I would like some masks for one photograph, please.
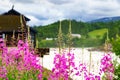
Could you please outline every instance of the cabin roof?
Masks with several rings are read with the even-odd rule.
[[[12,8],[12,9],[7,12],[6,12],[1,15],[16,15],[18,16],[22,15],[22,14]],[[30,21],[30,19],[25,16],[24,16],[26,21]]]
[[[19,28],[19,26],[20,28],[22,24],[27,28],[29,26],[26,26],[26,22],[24,20],[24,16],[22,16],[22,23],[21,21],[21,16],[11,15],[0,15],[0,31],[3,32],[13,32],[13,30],[17,32],[18,32]],[[35,33],[37,33],[37,31],[32,28],[31,26],[30,28],[30,32]]]

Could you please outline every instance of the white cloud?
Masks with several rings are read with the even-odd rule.
[[[50,2],[54,4],[60,5],[65,4],[67,4],[73,0],[47,0]]]
[[[42,24],[40,21],[40,20],[33,16],[29,15],[26,17],[28,17],[32,20],[26,24],[33,26],[37,25]]]
[[[120,0],[0,0],[0,13],[1,13],[10,9],[14,3],[15,7],[15,11],[16,10],[28,17],[31,18],[30,26],[31,25],[46,25],[62,19],[73,19],[86,21],[102,17],[111,16],[120,16]]]
[[[11,4],[13,4],[8,0],[0,0],[0,11],[2,12],[8,9],[10,5],[12,8]]]

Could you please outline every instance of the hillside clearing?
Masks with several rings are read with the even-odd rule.
[[[102,28],[104,29],[100,29],[89,32],[88,35],[90,38],[98,38],[102,39],[102,38],[107,31],[109,29],[105,28]]]

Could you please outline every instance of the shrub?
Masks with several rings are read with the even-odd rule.
[[[116,39],[112,39],[111,43],[112,45],[112,50],[116,55],[120,57],[120,38],[117,34]]]

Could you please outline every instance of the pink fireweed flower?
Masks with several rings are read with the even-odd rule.
[[[18,43],[18,44],[17,48],[11,48],[8,50],[6,46],[5,47],[3,41],[1,41],[0,46],[2,46],[1,51],[2,49],[2,54],[0,56],[2,56],[2,67],[5,66],[5,69],[2,68],[2,71],[0,66],[0,80],[2,76],[2,79],[4,79],[4,77],[8,77],[5,75],[7,75],[7,71],[9,71],[9,67],[13,69],[14,71],[14,69],[18,71],[18,73],[22,71],[22,70],[26,70],[26,72],[30,71],[34,71],[36,74],[40,74],[37,76],[39,80],[41,80],[40,77],[40,76],[42,73],[42,66],[40,64],[36,64],[40,61],[37,60],[37,56],[34,55],[34,51],[31,49],[30,48],[27,42],[24,43],[24,42],[20,40]],[[1,63],[0,65],[1,67]],[[30,74],[32,74],[31,72]],[[16,75],[15,77],[17,77]],[[7,78],[5,79],[7,80]]]
[[[113,79],[114,67],[113,63],[112,62],[112,58],[110,52],[109,54],[105,54],[103,58],[101,60],[100,73],[100,74],[105,73],[107,79],[112,80]]]
[[[2,78],[3,79],[7,79],[7,71],[5,67],[0,67],[0,80]]]
[[[54,63],[54,67],[53,67],[52,71],[54,75],[51,75],[52,79],[54,77],[55,80],[59,80],[60,76],[61,77],[65,80],[69,80],[68,79],[70,75],[74,70],[69,68],[74,68],[75,67],[74,60],[74,55],[70,53],[63,53],[62,55],[60,54],[56,54],[54,58],[54,62],[52,63]]]
[[[42,74],[39,74],[38,76],[38,80],[42,80]]]

